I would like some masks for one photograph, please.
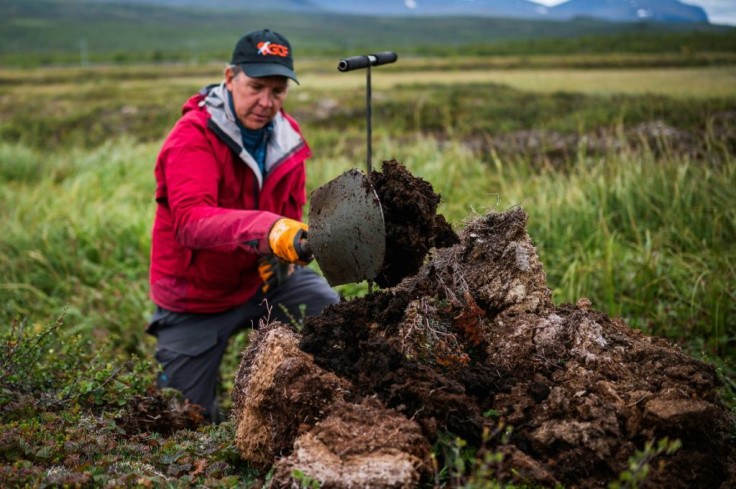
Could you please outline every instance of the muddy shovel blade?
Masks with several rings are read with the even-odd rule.
[[[385,227],[382,209],[377,195],[368,178],[360,170],[352,169],[312,192],[309,215],[309,243],[315,258],[328,282],[332,286],[374,279],[380,270],[385,256]]]

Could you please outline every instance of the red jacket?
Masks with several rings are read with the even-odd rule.
[[[150,275],[150,294],[153,301],[163,308],[179,312],[202,313],[221,312],[242,304],[254,295],[262,282],[256,269],[259,256],[270,253],[267,236],[273,223],[282,216],[300,221],[306,198],[304,161],[312,155],[296,122],[283,111],[277,115],[267,152],[265,177],[261,175],[256,162],[243,148],[239,132],[227,102],[226,88],[223,84],[203,90],[183,105],[183,114],[168,136],[159,154],[155,168],[157,209],[153,228]]]

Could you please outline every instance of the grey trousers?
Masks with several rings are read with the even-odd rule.
[[[272,322],[276,320],[289,324],[293,318],[298,320],[305,316],[319,315],[326,305],[339,303],[339,297],[321,276],[309,268],[297,266],[293,275],[282,285],[266,294],[259,292],[249,301],[233,309],[218,314],[197,314],[173,312],[157,306],[147,332],[157,338],[156,358],[163,370],[158,377],[158,388],[169,387],[178,390],[194,404],[204,407],[203,415],[208,422],[222,422],[217,399],[218,374],[221,361],[231,336],[244,328],[257,328],[260,320],[269,317]]]

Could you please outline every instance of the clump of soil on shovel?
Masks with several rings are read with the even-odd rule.
[[[409,173],[406,168],[395,160],[383,161],[382,172],[372,171],[371,180],[381,203],[386,229],[386,253],[382,267],[375,281],[381,287],[393,286],[399,283],[404,277],[415,274],[421,266],[430,249],[449,246],[458,243],[458,237],[442,215],[436,213],[441,197],[435,193],[429,183]]]
[[[499,454],[501,461],[488,466],[494,479],[519,484],[589,488],[605,486],[629,468],[628,460],[649,441],[680,439],[681,449],[650,461],[652,469],[642,487],[734,487],[736,459],[734,421],[718,397],[719,380],[713,365],[690,357],[663,339],[647,336],[594,309],[587,299],[558,306],[552,302],[544,270],[526,230],[527,215],[519,208],[500,213],[491,213],[466,224],[454,246],[433,250],[418,271],[392,287],[327,308],[321,316],[306,320],[302,333],[277,323],[259,329],[247,350],[236,379],[233,416],[237,431],[236,443],[244,459],[266,471],[273,465],[272,487],[289,487],[316,480],[324,487],[413,487],[436,482],[437,465],[429,453],[449,433],[460,437],[482,454]],[[506,425],[514,428],[510,435],[502,436]]]

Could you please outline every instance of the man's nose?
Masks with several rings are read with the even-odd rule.
[[[259,104],[265,107],[269,107],[273,105],[274,103],[274,98],[273,94],[271,90],[264,90],[261,94],[259,98]]]

